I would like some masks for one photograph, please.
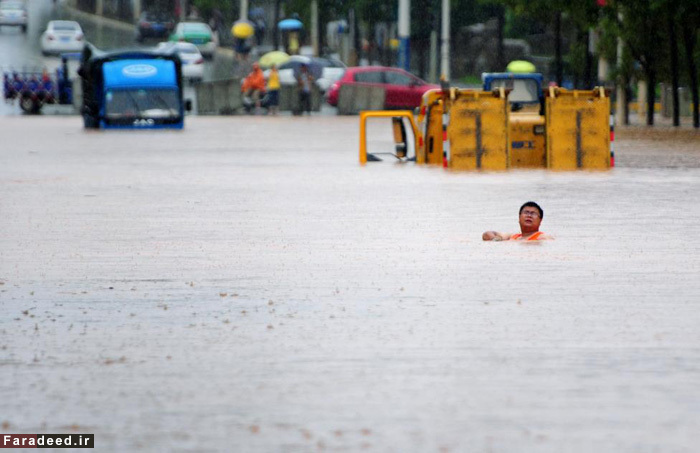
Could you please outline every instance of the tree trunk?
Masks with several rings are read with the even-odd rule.
[[[678,51],[677,37],[675,28],[676,10],[677,9],[675,0],[669,0],[667,13],[669,40],[670,40],[672,92],[673,106],[673,125],[677,127],[680,126],[679,97],[679,74]]]
[[[555,56],[556,78],[556,84],[561,87],[563,83],[563,75],[562,52],[562,43],[561,22],[561,18],[562,14],[559,10],[555,14]]]
[[[272,28],[273,34],[273,50],[277,50],[279,46],[279,35],[278,28],[280,5],[280,0],[275,0],[274,5],[274,12],[273,17],[274,23]]]
[[[625,77],[625,85],[624,89],[625,91],[625,100],[623,108],[623,115],[624,113],[623,122],[624,125],[629,125],[630,123],[629,115],[630,115],[629,103],[632,93],[629,87],[630,81]]]
[[[325,2],[319,2],[318,26],[317,28],[318,42],[319,56],[325,56],[326,44],[326,26],[327,20],[325,19],[326,15],[322,13],[324,12],[322,8],[325,8]]]
[[[579,31],[580,42],[585,49],[584,67],[583,76],[583,88],[588,89],[592,89],[591,81],[593,76],[593,72],[592,63],[593,59],[589,47],[591,30],[582,30]]]
[[[353,29],[352,35],[353,39],[352,45],[354,49],[357,60],[356,64],[359,65],[359,60],[362,50],[360,33],[359,32],[359,19],[357,16],[357,12],[353,7],[350,11],[351,17],[352,17],[350,25]]]
[[[505,71],[506,66],[505,55],[504,37],[505,21],[505,8],[502,6],[498,6],[497,13],[497,34],[498,38],[497,49],[497,72]]]
[[[697,68],[693,57],[694,55],[694,47],[696,40],[697,28],[693,26],[690,21],[686,21],[684,25],[683,30],[686,57],[694,109],[693,112],[693,125],[696,129],[700,127],[700,113],[699,109],[700,99],[699,93]]]
[[[656,74],[655,69],[651,61],[645,69],[647,84],[647,100],[646,123],[649,127],[654,125],[654,113],[655,98],[656,78]]]
[[[417,41],[418,47],[418,71],[419,77],[423,79],[427,79],[426,75],[427,65],[428,48],[427,44],[429,44],[428,40],[421,39]]]

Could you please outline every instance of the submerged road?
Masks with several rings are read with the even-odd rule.
[[[606,172],[513,171],[502,173],[459,173],[387,161],[360,168],[357,162],[357,117],[190,117],[183,132],[83,131],[79,117],[10,117],[0,121],[0,366],[1,429],[3,433],[93,433],[100,451],[210,451],[583,452],[696,452],[700,420],[700,243],[696,240],[700,210],[700,151],[696,134],[661,137],[618,133],[616,169]],[[484,229],[515,230],[519,205],[532,198],[544,207],[543,229],[557,240],[534,244],[481,242]],[[370,132],[370,150],[391,148],[390,127],[377,121]]]

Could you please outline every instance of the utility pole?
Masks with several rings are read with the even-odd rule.
[[[618,77],[616,91],[616,120],[615,118],[616,124],[620,124],[629,125],[629,117],[627,97],[627,84],[628,82],[626,76],[622,74],[623,54],[624,44],[622,38],[618,35],[617,42],[617,53],[616,62]],[[622,12],[617,15],[621,24],[623,20]]]
[[[399,53],[399,66],[405,70],[410,72],[410,0],[399,0],[398,21]]]
[[[312,0],[311,5],[311,42],[314,56],[319,56],[319,44],[318,13],[318,0]]]
[[[449,0],[442,0],[442,20],[441,53],[441,75],[446,81],[450,81],[450,66],[449,62],[450,50],[450,5]]]
[[[180,21],[185,21],[187,16],[187,0],[180,0]]]
[[[279,20],[280,4],[281,0],[274,0],[274,9],[273,22],[274,20],[273,29],[273,50],[279,50],[279,37],[278,24]]]
[[[248,18],[248,0],[240,0],[240,20],[247,20]]]
[[[142,4],[141,0],[133,0],[133,16],[134,22],[138,22],[139,18],[141,14],[142,6]]]
[[[438,64],[438,26],[439,22],[438,18],[436,14],[431,14],[431,19],[433,23],[430,34],[430,50],[429,73],[429,81],[433,83],[437,83],[439,78],[437,74]]]

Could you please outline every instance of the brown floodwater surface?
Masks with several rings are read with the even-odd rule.
[[[700,430],[700,202],[700,142],[698,134],[618,130],[615,169],[603,172],[549,172],[545,170],[469,173],[384,161],[361,167],[358,163],[358,119],[354,117],[190,117],[183,132],[85,132],[77,118],[7,117],[0,124],[4,141],[0,146],[0,392],[3,433],[68,432],[95,433],[95,444],[104,451],[316,451],[489,451],[586,452],[695,451]],[[518,208],[530,199],[544,207],[543,230],[557,239],[538,243],[482,242],[484,230],[517,231]],[[370,151],[391,150],[391,133],[386,122],[370,126]]]

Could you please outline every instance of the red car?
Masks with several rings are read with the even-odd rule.
[[[420,106],[422,95],[429,90],[439,88],[438,84],[430,84],[411,74],[399,68],[376,66],[348,67],[344,74],[339,80],[332,84],[327,93],[326,100],[331,106],[337,106],[340,87],[347,84],[374,86],[381,86],[385,88],[386,95],[385,102],[385,108],[389,109],[398,108],[407,108],[412,109]]]

